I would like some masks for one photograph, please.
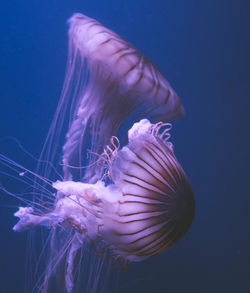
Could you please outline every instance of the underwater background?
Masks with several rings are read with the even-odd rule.
[[[117,285],[119,293],[152,292],[156,293],[203,292],[250,292],[250,151],[249,136],[250,118],[250,24],[249,1],[225,1],[157,0],[151,1],[139,0],[115,1],[87,0],[58,1],[52,0],[34,1],[0,0],[0,82],[1,86],[0,101],[0,152],[29,168],[34,170],[36,162],[22,152],[9,136],[17,138],[28,151],[38,157],[59,99],[64,77],[67,54],[67,19],[75,12],[80,12],[97,20],[126,39],[153,61],[161,70],[182,100],[186,112],[184,117],[174,122],[171,140],[174,144],[176,156],[183,166],[193,187],[196,201],[196,213],[194,221],[188,233],[174,246],[162,254],[139,263],[131,263],[128,272],[121,272]],[[27,233],[13,233],[12,228],[18,220],[12,214],[17,210],[10,206],[16,203],[7,195],[0,191],[0,293],[24,292],[24,277],[27,248],[26,243]],[[16,181],[0,174],[0,182],[14,192],[21,192]]]

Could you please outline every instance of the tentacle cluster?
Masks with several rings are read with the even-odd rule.
[[[150,130],[152,135],[158,138],[162,141],[163,141],[165,145],[173,151],[173,145],[169,140],[171,136],[170,132],[168,132],[172,129],[172,125],[171,123],[167,123],[159,122],[157,123],[152,125],[151,129]]]
[[[106,146],[102,155],[102,157],[104,162],[104,166],[102,166],[108,170],[108,172],[103,177],[108,176],[110,180],[111,178],[111,166],[113,161],[119,150],[120,146],[120,144],[119,140],[116,136],[112,136],[110,140],[110,145],[108,145]]]

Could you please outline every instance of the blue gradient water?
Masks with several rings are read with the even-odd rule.
[[[173,293],[187,292],[244,293],[250,292],[250,235],[249,231],[250,215],[250,174],[249,170],[250,156],[249,131],[250,101],[250,81],[249,77],[250,59],[250,18],[248,1],[213,1],[167,0],[144,1],[140,0],[114,1],[79,1],[74,0],[12,1],[2,0],[0,4],[0,78],[1,84],[0,107],[0,138],[11,136],[18,138],[29,151],[38,156],[57,104],[63,82],[67,51],[67,30],[66,21],[73,12],[80,12],[96,19],[128,40],[159,66],[181,98],[186,110],[186,116],[174,124],[172,139],[177,157],[186,171],[194,188],[197,206],[197,210],[194,222],[190,230],[181,241],[162,255],[154,257],[141,263],[132,264],[127,273],[121,273],[118,292]],[[0,293],[24,292],[24,279],[26,244],[26,234],[13,233],[11,229],[17,220],[12,216],[15,209],[4,206],[14,202],[1,192],[0,204]],[[12,141],[1,141],[0,152],[34,169],[34,163],[18,149]],[[1,175],[0,181],[18,191],[18,184]]]

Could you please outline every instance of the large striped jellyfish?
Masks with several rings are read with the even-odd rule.
[[[84,266],[85,255],[91,253],[88,248],[92,247],[94,252],[100,255],[100,260],[94,270],[97,283],[104,259],[109,258],[125,267],[130,262],[141,261],[164,251],[174,244],[186,233],[192,222],[195,210],[195,203],[191,186],[182,168],[175,157],[172,143],[169,141],[171,125],[169,121],[182,115],[183,109],[179,98],[161,73],[151,62],[129,43],[93,19],[80,14],[74,14],[69,21],[69,53],[65,80],[61,99],[43,149],[37,171],[40,174],[34,182],[34,189],[50,185],[41,190],[39,201],[44,205],[36,204],[21,208],[14,214],[20,219],[13,229],[17,231],[23,231],[37,225],[45,226],[50,229],[48,263],[43,282],[38,292],[101,292],[96,284],[87,290],[76,284],[82,277],[78,266]],[[56,173],[51,166],[51,162],[59,167]],[[42,178],[51,178],[43,183],[37,183]],[[51,190],[49,194],[43,195],[43,190],[47,190]],[[64,145],[60,153],[60,144],[64,139]],[[58,278],[59,270],[64,276]],[[55,287],[56,278],[59,284]],[[59,171],[63,175],[58,177]],[[128,130],[128,135],[123,134]]]

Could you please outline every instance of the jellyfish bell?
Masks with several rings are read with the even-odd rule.
[[[164,107],[163,109],[158,109],[158,113],[162,112],[163,120],[171,119],[171,117],[166,117],[171,111],[176,113],[181,114],[181,105],[177,96],[166,80],[155,66],[133,46],[116,34],[103,26],[95,20],[78,13],[73,15],[69,21],[70,26],[69,35],[72,40],[72,45],[82,58],[86,58],[90,67],[96,66],[97,71],[95,76],[98,80],[98,84],[106,85],[107,82],[111,80],[116,82],[118,90],[123,94],[127,93],[127,99],[132,99],[129,102],[133,104],[137,102],[136,99],[142,100],[139,103],[146,101],[154,107],[160,105]],[[120,95],[116,98],[120,99]],[[107,74],[102,74],[104,72]]]
[[[114,239],[123,239],[124,243],[117,245],[125,250],[135,260],[142,260],[146,258],[160,253],[170,247],[184,235],[190,226],[194,217],[195,205],[192,189],[184,172],[174,155],[173,150],[173,146],[169,140],[169,124],[158,123],[153,126],[148,120],[144,119],[135,124],[129,132],[129,144],[120,151],[114,160],[112,168],[113,180],[122,192],[122,199],[120,206],[119,214],[122,224],[116,231],[117,235]]]
[[[131,261],[140,261],[164,251],[175,243],[186,233],[192,222],[195,210],[195,204],[192,189],[184,172],[174,156],[172,145],[169,140],[168,124],[159,123],[151,124],[148,120],[143,119],[129,130],[129,143],[120,150],[115,152],[115,156],[109,156],[109,167],[113,184],[106,185],[101,180],[94,184],[70,181],[58,181],[53,184],[54,188],[65,195],[56,204],[52,212],[42,215],[35,215],[31,208],[20,208],[16,214],[20,219],[14,228],[17,232],[38,224],[51,227],[66,221],[79,233],[78,241],[80,245],[86,237],[92,242],[103,240],[107,243],[112,256],[121,258],[127,263]]]
[[[167,122],[182,115],[183,111],[181,101],[166,79],[155,65],[132,45],[119,36],[96,21],[84,15],[76,13],[69,20],[69,43],[68,60],[65,81],[61,99],[53,125],[49,145],[56,145],[53,134],[56,126],[57,133],[61,132],[60,120],[65,120],[65,108],[70,102],[69,126],[63,150],[64,178],[69,179],[83,179],[87,182],[95,182],[101,178],[100,170],[95,167],[89,168],[77,178],[74,170],[68,166],[82,166],[84,162],[90,165],[96,160],[96,156],[91,155],[87,158],[84,154],[83,148],[87,141],[92,152],[100,154],[111,136],[117,135],[118,131],[128,118],[136,119],[132,114],[137,113],[138,117],[146,117],[158,121]]]

